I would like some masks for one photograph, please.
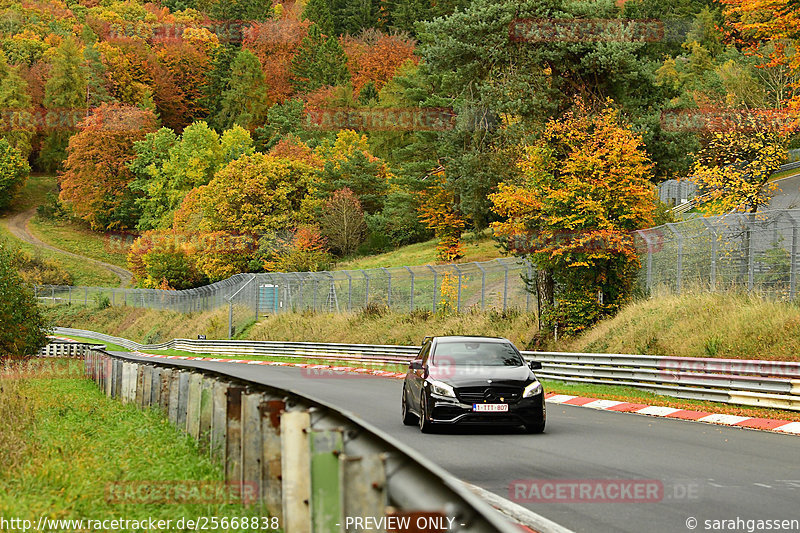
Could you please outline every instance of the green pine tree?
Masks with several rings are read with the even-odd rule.
[[[231,74],[227,88],[222,95],[220,105],[220,112],[217,118],[216,126],[221,130],[229,129],[236,125],[246,128],[257,125],[261,123],[268,108],[267,96],[264,91],[265,85],[265,79],[260,62],[256,56],[248,50],[242,50],[237,55],[231,66]]]
[[[331,10],[331,5],[330,0],[309,0],[305,6],[302,13],[302,18],[310,21],[316,25],[324,35],[334,35],[334,19]]]
[[[4,111],[0,115],[0,139],[4,139],[27,158],[31,151],[31,140],[35,132],[35,126],[31,112],[31,99],[28,93],[28,86],[24,79],[20,76],[16,67],[10,66],[7,62],[5,54],[0,49],[0,109]]]
[[[333,36],[324,36],[316,25],[311,25],[308,34],[303,40],[297,54],[293,60],[291,69],[293,85],[298,92],[309,92],[324,86],[332,86],[341,85],[349,82],[350,76],[346,63],[346,56],[337,38]]]

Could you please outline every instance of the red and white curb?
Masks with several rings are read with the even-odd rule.
[[[548,403],[586,407],[600,410],[633,413],[659,417],[685,420],[737,427],[774,431],[784,433],[800,435],[800,422],[794,422],[782,420],[748,417],[724,414],[718,414],[661,406],[655,406],[612,400],[591,398],[551,393],[545,396]]]

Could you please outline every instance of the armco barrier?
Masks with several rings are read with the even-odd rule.
[[[634,388],[685,399],[706,400],[741,405],[800,410],[800,362],[680,357],[666,357],[642,355],[551,352],[522,352],[525,357],[542,363],[543,369],[536,372],[539,377],[558,381],[630,386]],[[155,350],[173,348],[195,353],[245,356],[249,355],[309,358],[376,364],[408,363],[419,350],[419,346],[374,345],[298,342],[203,340],[177,339],[157,345],[142,345],[129,340],[89,331],[55,327],[56,334],[78,336],[117,344],[132,350]]]
[[[223,464],[227,481],[255,491],[256,500],[251,505],[261,505],[264,515],[276,516],[284,533],[334,533],[356,531],[345,527],[347,517],[408,517],[412,524],[423,516],[445,524],[445,528],[403,529],[407,531],[457,531],[481,533],[515,533],[519,530],[442,469],[349,413],[291,391],[237,379],[218,372],[110,354],[100,349],[91,349],[85,357],[86,372],[108,396],[145,408],[159,408],[181,430],[198,440],[202,448]]]
[[[100,345],[93,345],[81,343],[65,341],[59,341],[57,340],[52,342],[40,349],[37,355],[39,357],[72,358],[83,358],[91,348],[100,348],[104,346]]]

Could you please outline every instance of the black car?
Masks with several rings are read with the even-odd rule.
[[[509,340],[501,338],[460,336],[426,337],[417,357],[410,363],[404,382],[402,396],[402,420],[407,425],[418,423],[422,432],[429,432],[437,425],[460,424],[522,425],[529,433],[540,433],[544,431],[546,416],[543,387],[532,371],[543,368],[537,361],[527,364],[521,354]]]

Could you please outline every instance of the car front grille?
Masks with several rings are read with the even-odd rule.
[[[520,399],[522,392],[520,388],[489,386],[482,386],[480,387],[463,387],[456,389],[456,394],[459,400],[464,403],[514,403]]]

